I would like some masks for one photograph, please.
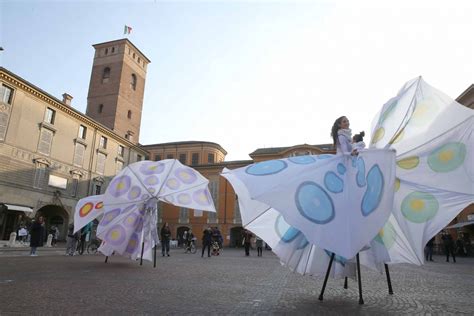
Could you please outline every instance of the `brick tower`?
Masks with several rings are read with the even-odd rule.
[[[120,135],[128,139],[134,143],[138,143],[139,139],[146,73],[147,65],[151,62],[146,56],[127,39],[122,39],[113,41],[101,43],[93,45],[95,52],[88,95],[86,115],[110,128]]]

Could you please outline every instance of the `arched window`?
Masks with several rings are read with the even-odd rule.
[[[108,53],[108,48],[106,48],[105,51],[105,55],[109,54]]]
[[[131,119],[132,117],[132,111],[130,110],[129,109],[127,115],[128,119]]]
[[[115,47],[112,47],[112,53],[116,52],[115,51]]]
[[[101,113],[103,112],[103,106],[104,108],[103,104],[100,104],[98,108],[98,112]]]
[[[136,90],[137,78],[135,74],[132,74],[131,76],[131,80],[130,84],[132,89],[135,90]]]
[[[106,67],[103,72],[102,78],[102,82],[105,83],[109,81],[110,75],[110,71],[111,71],[109,67]]]

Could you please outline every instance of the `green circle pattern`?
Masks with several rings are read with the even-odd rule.
[[[377,236],[375,237],[375,241],[376,241],[383,245],[388,249],[390,249],[393,245],[395,241],[396,235],[396,233],[394,228],[392,224],[388,221],[384,226]]]
[[[439,208],[439,204],[436,198],[432,195],[428,193],[415,191],[411,193],[404,198],[401,205],[401,209],[402,213],[406,219],[414,223],[424,223],[433,218],[437,213]]]
[[[436,172],[441,172],[441,173],[453,171],[463,164],[466,156],[466,148],[465,144],[456,142],[451,142],[453,143],[448,143],[438,148],[431,153],[428,158],[428,164],[431,169]]]

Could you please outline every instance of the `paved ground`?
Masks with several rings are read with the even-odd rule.
[[[263,257],[243,256],[243,251],[227,249],[219,257],[201,258],[199,254],[184,254],[180,249],[174,249],[169,258],[158,256],[157,269],[147,262],[144,266],[114,255],[106,265],[102,255],[89,255],[70,257],[61,256],[63,249],[40,249],[38,258],[26,256],[26,250],[7,251],[0,249],[0,315],[39,314],[104,314],[108,315],[165,314],[221,315],[254,314],[352,314],[374,315],[389,314],[474,314],[474,258],[460,258],[456,264],[444,262],[442,257],[435,257],[436,262],[420,267],[408,265],[398,265],[390,268],[395,295],[388,295],[385,276],[363,269],[362,274],[365,305],[358,305],[357,282],[349,280],[349,289],[343,290],[343,280],[329,280],[324,301],[317,300],[323,280],[295,274],[280,265],[277,258],[266,250]]]

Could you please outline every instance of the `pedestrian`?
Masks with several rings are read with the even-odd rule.
[[[59,231],[57,227],[53,225],[54,226],[51,226],[49,233],[50,234],[52,235],[52,239],[51,246],[54,247],[56,246],[57,240],[59,235]]]
[[[39,216],[36,221],[33,222],[30,229],[30,248],[31,246],[30,256],[37,256],[36,252],[37,248],[38,247],[42,247],[44,242],[44,237],[45,231],[44,224],[44,220],[42,216]]]
[[[245,255],[248,256],[250,255],[250,248],[251,240],[253,236],[253,234],[248,230],[244,229],[243,232],[243,238],[245,251]]]
[[[449,262],[449,257],[450,253],[453,259],[453,263],[457,263],[456,262],[454,251],[454,242],[452,237],[448,232],[444,231],[442,238],[443,243],[446,254],[446,262]]]
[[[364,135],[365,137],[365,132],[363,131],[358,134],[355,134],[352,139],[352,148],[358,151],[359,151],[365,148],[366,146],[366,145],[363,140]]]
[[[257,254],[258,256],[262,256],[263,240],[258,236],[256,236],[256,242]]]
[[[221,233],[217,226],[213,228],[212,229],[212,240],[218,243],[219,249],[222,249],[223,242],[223,238]]]
[[[191,228],[189,231],[186,231],[185,247],[186,251],[185,252],[191,251],[192,245],[192,244],[194,241],[194,235]]]
[[[169,252],[170,250],[170,246],[171,232],[168,222],[165,222],[161,229],[160,233],[161,237],[162,247],[162,256],[165,256],[165,252],[168,257],[170,256]]]
[[[204,255],[205,250],[207,247],[207,251],[208,257],[211,257],[210,253],[210,249],[212,240],[212,232],[210,227],[203,231],[202,243],[203,245],[202,253],[201,257],[205,256]]]
[[[185,248],[186,250],[187,244],[187,236],[188,232],[189,231],[185,230],[182,235],[181,239],[181,243],[184,249]]]
[[[426,261],[435,261],[432,258],[434,245],[435,237],[432,237],[428,242],[426,246]]]
[[[336,149],[336,154],[340,155],[344,154],[357,155],[358,153],[357,149],[352,149],[352,133],[349,127],[350,125],[349,121],[346,116],[342,116],[336,119],[331,129],[331,135],[333,139],[333,144]]]
[[[462,241],[461,237],[460,235],[456,241],[456,254],[459,256],[465,256],[464,246],[463,239]]]
[[[79,238],[79,234],[78,232],[74,233],[74,225],[72,222],[68,227],[68,231],[66,249],[66,253],[65,255],[73,256],[76,250],[77,241]]]

